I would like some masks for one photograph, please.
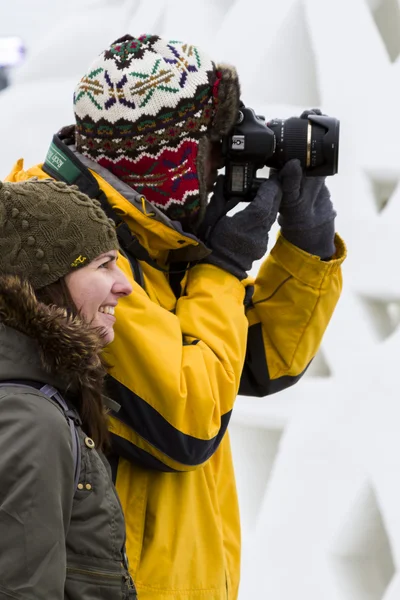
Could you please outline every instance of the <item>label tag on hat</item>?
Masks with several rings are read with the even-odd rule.
[[[76,268],[81,266],[85,264],[87,261],[88,260],[86,256],[79,255],[71,264],[72,269],[73,268]]]
[[[46,165],[68,184],[73,184],[81,172],[74,163],[69,158],[65,153],[52,142],[50,145],[45,161],[45,165]]]

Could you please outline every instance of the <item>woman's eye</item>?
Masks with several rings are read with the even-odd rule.
[[[105,262],[101,264],[100,264],[98,268],[108,268],[109,262],[110,261],[107,261]]]

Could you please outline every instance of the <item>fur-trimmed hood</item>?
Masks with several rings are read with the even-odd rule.
[[[0,380],[13,379],[31,379],[54,385],[64,391],[76,391],[86,386],[95,387],[103,382],[104,370],[99,357],[102,347],[100,335],[80,318],[68,315],[65,309],[54,306],[48,306],[38,301],[30,284],[16,276],[8,276],[0,275]]]

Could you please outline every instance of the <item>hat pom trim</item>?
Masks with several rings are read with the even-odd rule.
[[[236,69],[229,65],[221,64],[216,66],[216,74],[217,78],[213,86],[213,90],[215,109],[215,114],[212,126],[210,131],[211,137],[219,137],[227,135],[232,128],[236,121],[240,103],[240,87],[238,75]]]

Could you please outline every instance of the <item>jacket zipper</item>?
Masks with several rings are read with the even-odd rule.
[[[71,567],[67,567],[67,573],[73,573],[77,574],[88,575],[92,577],[100,577],[108,579],[117,580],[123,580],[127,586],[128,596],[127,598],[133,600],[137,599],[137,594],[135,586],[131,577],[129,574],[114,574],[76,568]]]
[[[130,574],[129,570],[129,566],[126,551],[124,546],[124,548],[122,553],[123,555],[123,563],[122,563],[126,571],[124,578],[128,588],[129,598],[135,598],[137,597],[137,593],[135,585],[132,577]]]
[[[121,573],[116,574],[112,573],[108,573],[91,570],[80,569],[80,568],[67,567],[67,572],[87,575],[95,577],[100,577],[114,579],[120,579],[124,577],[125,576]]]
[[[126,551],[126,530],[125,530],[123,547],[122,550],[122,563],[126,571],[125,577],[128,584],[129,593],[133,592],[135,598],[137,593],[135,584],[133,578],[130,573],[128,557]],[[121,502],[114,485],[114,493],[116,498],[123,515],[123,510]]]
[[[126,530],[125,530],[123,546],[122,551],[122,564],[125,569],[126,573],[124,575],[124,579],[127,585],[128,591],[128,598],[133,600],[137,599],[137,592],[135,584],[133,579],[130,573],[129,567],[129,563],[126,551]],[[123,515],[124,514],[121,502],[119,497],[116,491],[115,485],[113,485],[113,491],[121,511]]]
[[[129,574],[124,576],[128,591],[128,599],[132,599],[133,600],[137,599],[137,592],[133,580]]]

